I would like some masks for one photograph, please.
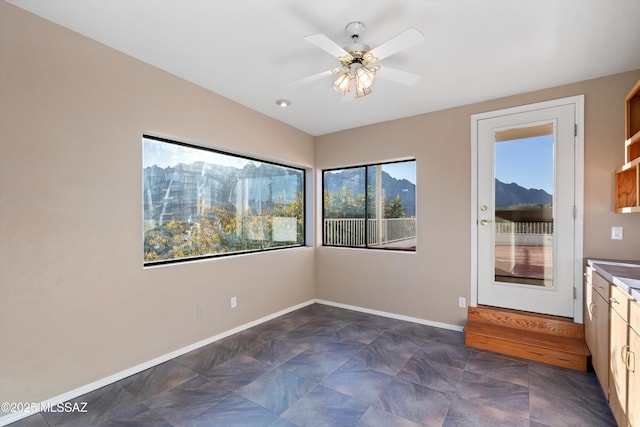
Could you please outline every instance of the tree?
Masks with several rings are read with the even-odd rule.
[[[234,214],[227,209],[214,206],[202,215],[195,221],[188,223],[182,220],[172,220],[145,233],[144,245],[145,261],[151,261],[164,260],[227,252],[232,245],[234,240],[233,234],[236,228]]]
[[[405,210],[403,206],[403,202],[399,195],[394,198],[387,204],[385,206],[385,210],[384,212],[385,218],[405,218]]]
[[[343,186],[339,191],[333,192],[326,190],[324,192],[324,197],[325,207],[324,212],[326,218],[363,218],[364,216],[365,197],[364,193],[352,194],[351,188],[347,186]]]

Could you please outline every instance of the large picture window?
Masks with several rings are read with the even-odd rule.
[[[145,135],[143,139],[143,202],[144,208],[143,231],[145,265],[298,246],[304,245],[304,170]]]
[[[338,246],[416,251],[416,161],[406,161],[353,167],[323,171],[323,245],[328,246]]]

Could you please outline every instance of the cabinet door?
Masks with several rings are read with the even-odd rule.
[[[610,317],[610,362],[609,391],[609,403],[614,416],[619,426],[627,426],[626,412],[627,404],[627,377],[626,356],[628,337],[628,325],[618,312],[612,309]]]
[[[588,347],[592,354],[592,364],[595,365],[594,356],[596,345],[596,336],[594,316],[595,306],[594,298],[596,297],[596,292],[593,288],[590,278],[589,269],[586,270],[589,272],[585,274],[585,287],[584,291],[585,303],[584,312],[585,334],[585,340]]]
[[[630,303],[629,338],[629,353],[627,366],[628,370],[628,417],[630,426],[640,427],[640,301],[635,300]]]
[[[628,409],[627,413],[629,425],[632,426],[640,426],[640,336],[637,332],[630,328],[629,331],[629,342],[628,369]]]
[[[606,398],[608,398],[609,384],[609,304],[594,289],[592,298],[593,298],[592,312],[595,337],[594,349],[591,350],[592,354],[592,364],[604,393]]]

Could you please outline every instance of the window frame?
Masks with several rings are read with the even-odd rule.
[[[142,144],[142,158],[143,162],[142,173],[142,183],[141,187],[142,193],[140,199],[142,203],[142,220],[141,224],[142,228],[142,254],[143,268],[147,268],[164,265],[207,260],[232,256],[252,254],[305,247],[307,243],[307,185],[306,180],[307,170],[301,167],[289,165],[273,161],[247,155],[235,153],[215,148],[203,146],[186,142],[144,133],[141,138]],[[245,250],[232,252],[215,253],[177,258],[166,259],[154,261],[149,261],[145,259],[145,204],[144,193],[145,189],[144,162],[144,149],[145,139],[161,142],[191,149],[199,150],[249,161],[276,166],[300,172],[301,178],[300,191],[302,195],[302,213],[301,217],[302,241],[299,243],[287,245]]]
[[[410,248],[375,246],[370,245],[369,240],[368,226],[364,226],[364,246],[329,244],[326,243],[325,228],[326,213],[325,198],[325,173],[328,172],[355,169],[364,169],[365,194],[364,207],[364,219],[367,220],[369,213],[369,202],[368,198],[369,194],[368,188],[369,176],[369,167],[383,166],[385,165],[412,162],[417,166],[417,161],[414,157],[409,159],[397,160],[356,165],[322,169],[321,174],[321,222],[320,226],[321,234],[321,244],[323,247],[344,248],[370,250],[395,251],[398,252],[417,253],[417,190],[414,194],[415,212],[414,216],[416,231],[416,245]],[[417,188],[417,182],[412,184]],[[417,180],[417,171],[416,173],[416,182]]]

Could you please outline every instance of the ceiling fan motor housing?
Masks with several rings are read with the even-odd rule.
[[[345,31],[349,34],[349,36],[353,38],[354,36],[357,37],[362,33],[365,31],[366,27],[364,23],[360,21],[353,21],[348,23],[345,27]]]
[[[345,30],[349,35],[353,41],[353,42],[345,46],[344,48],[348,53],[352,55],[356,62],[361,62],[359,61],[364,55],[371,48],[367,45],[358,41],[359,35],[364,32],[366,27],[365,24],[359,21],[354,21],[346,24]]]

